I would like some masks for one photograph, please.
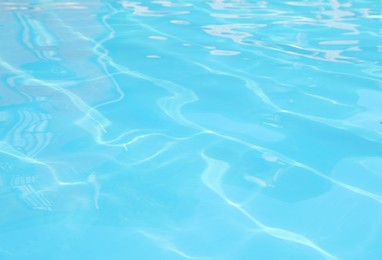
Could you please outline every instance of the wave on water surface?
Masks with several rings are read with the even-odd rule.
[[[63,259],[250,259],[381,259],[382,216],[382,142],[381,45],[380,41],[381,3],[377,1],[236,1],[232,0],[188,1],[37,1],[20,2],[4,1],[0,3],[0,227],[0,259],[49,259],[59,256]]]

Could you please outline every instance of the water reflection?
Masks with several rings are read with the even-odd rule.
[[[177,7],[183,9],[181,8],[192,6],[191,4],[173,4],[172,2],[168,1],[153,1],[149,4],[137,2],[127,1],[122,1],[121,4],[124,9],[132,11],[134,15],[143,16],[156,16],[179,15],[184,15],[189,13],[189,11],[179,10],[181,11],[172,10],[168,8]],[[155,6],[159,4],[161,6],[163,10],[160,10]],[[154,4],[154,6],[151,6],[151,4]]]
[[[58,10],[71,9],[69,10],[83,9],[87,9],[88,7],[89,6],[85,5],[75,2],[46,2],[30,3],[8,2],[0,2],[0,12],[1,10],[8,11],[21,11],[25,10],[32,11],[39,11]]]
[[[365,8],[360,4],[356,4],[350,1],[341,3],[335,0],[314,2],[313,1],[274,3],[265,1],[254,3],[246,1],[212,1],[208,3],[211,9],[211,16],[221,19],[219,24],[211,24],[203,27],[207,33],[221,38],[230,38],[235,43],[242,45],[255,45],[259,47],[284,53],[290,55],[296,55],[316,60],[322,60],[330,62],[359,62],[363,60],[358,53],[364,51],[363,45],[366,44],[364,32],[367,28],[361,27],[362,19],[368,19],[379,16],[370,14],[382,12],[375,8]],[[316,31],[325,31],[325,38],[318,38]],[[250,50],[244,46],[236,47],[238,51]],[[256,18],[256,23],[250,22],[249,17]],[[340,34],[341,40],[337,40]],[[229,21],[234,19],[234,23]]]

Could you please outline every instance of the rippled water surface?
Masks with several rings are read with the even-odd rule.
[[[98,259],[102,260],[143,259],[230,259],[235,260],[330,259],[382,260],[382,35],[382,1],[376,0],[224,1],[120,1],[102,0],[71,2],[43,0],[14,2],[2,0],[0,7],[0,259]]]

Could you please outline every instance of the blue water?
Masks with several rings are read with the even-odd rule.
[[[381,260],[382,254],[382,2],[377,0],[225,1],[143,1],[139,2],[102,0],[71,2],[42,0],[30,1],[2,1],[0,8],[0,259],[74,260],[229,259],[235,260],[336,259]]]

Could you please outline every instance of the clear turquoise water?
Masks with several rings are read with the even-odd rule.
[[[382,58],[382,1],[321,0],[317,1],[122,1],[89,1],[71,2],[41,1],[0,1],[0,259],[112,259],[230,259],[234,260],[323,259],[345,259],[382,260]]]

